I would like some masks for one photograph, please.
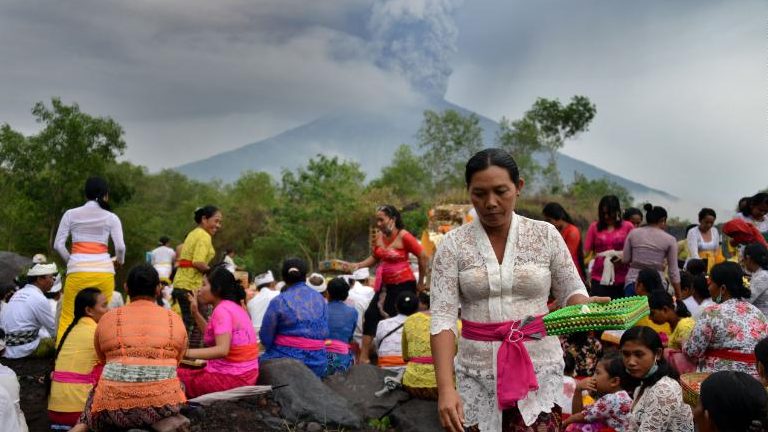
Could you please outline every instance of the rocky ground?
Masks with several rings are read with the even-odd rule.
[[[324,383],[315,377],[301,364],[290,361],[279,361],[262,368],[261,384],[273,385],[275,389],[272,393],[231,402],[219,402],[211,406],[194,410],[189,414],[192,432],[211,431],[339,431],[352,432],[427,431],[438,430],[435,402],[412,400],[403,392],[398,390],[380,398],[373,397],[373,392],[381,388],[383,377],[388,373],[372,366],[356,366],[348,374],[333,376]],[[47,416],[47,404],[43,378],[50,369],[50,361],[33,359],[17,360],[0,359],[0,363],[7,365],[16,371],[21,385],[21,407],[24,412],[31,432],[50,431]]]

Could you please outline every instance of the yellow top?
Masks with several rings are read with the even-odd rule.
[[[422,312],[418,312],[410,316],[405,320],[402,335],[402,351],[404,360],[415,357],[431,357],[430,333],[431,315]],[[437,387],[436,378],[433,364],[423,364],[408,361],[402,381],[402,385],[414,388],[433,388]],[[459,320],[458,325],[459,331],[461,328],[461,323]]]
[[[669,339],[669,348],[682,349],[682,343],[690,337],[691,333],[695,326],[695,319],[688,317],[680,319],[675,329],[672,333]]]
[[[660,325],[655,323],[651,320],[649,316],[644,317],[635,324],[635,326],[646,326],[651,328],[658,333],[665,333],[669,337],[671,336],[672,332],[670,325],[666,323]]]
[[[94,337],[98,323],[89,317],[83,317],[72,329],[68,335],[55,363],[55,371],[64,372],[73,372],[83,374],[89,374],[98,362],[98,358],[94,346]],[[48,410],[67,413],[83,411],[88,395],[92,388],[92,384],[64,383],[53,381],[51,385],[51,390],[48,405]]]
[[[195,262],[209,263],[214,258],[215,252],[212,242],[212,237],[208,232],[198,226],[190,232],[185,239],[179,259],[179,261],[185,260]],[[203,275],[200,271],[193,267],[184,267],[178,269],[174,281],[174,288],[179,288],[189,290],[197,290],[202,286],[203,280]]]

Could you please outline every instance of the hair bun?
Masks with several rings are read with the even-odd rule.
[[[643,209],[647,212],[651,212],[653,209],[653,205],[651,203],[647,203],[643,205]]]

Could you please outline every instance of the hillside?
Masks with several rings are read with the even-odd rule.
[[[177,170],[193,178],[204,181],[218,179],[227,182],[235,181],[241,173],[248,170],[268,172],[278,179],[283,168],[291,170],[306,164],[307,160],[319,153],[359,162],[369,181],[377,176],[381,169],[389,164],[394,150],[401,144],[415,144],[416,134],[421,124],[423,110],[428,109],[440,111],[451,108],[468,115],[469,111],[445,101],[439,101],[427,107],[402,109],[385,115],[362,112],[354,112],[323,117],[258,142],[202,160],[180,166]],[[653,189],[560,153],[557,161],[563,180],[568,184],[573,178],[574,172],[578,172],[590,179],[606,178],[625,187],[637,198],[663,202],[676,202],[676,198],[663,191]],[[481,127],[484,131],[483,141],[486,146],[493,145],[499,127],[497,122],[479,115]],[[540,155],[541,162],[544,163],[544,155]]]

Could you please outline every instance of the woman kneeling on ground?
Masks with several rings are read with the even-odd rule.
[[[204,341],[206,348],[188,348],[185,357],[208,360],[204,369],[179,369],[179,377],[185,387],[185,392],[188,397],[193,398],[201,395],[248,385],[254,385],[258,377],[258,341],[250,317],[240,304],[245,298],[245,291],[227,268],[220,265],[204,278],[203,285],[196,296],[192,291],[190,295],[191,310],[199,328],[204,328]],[[205,321],[197,306],[198,301],[205,304],[212,304],[214,308],[209,321]]]

